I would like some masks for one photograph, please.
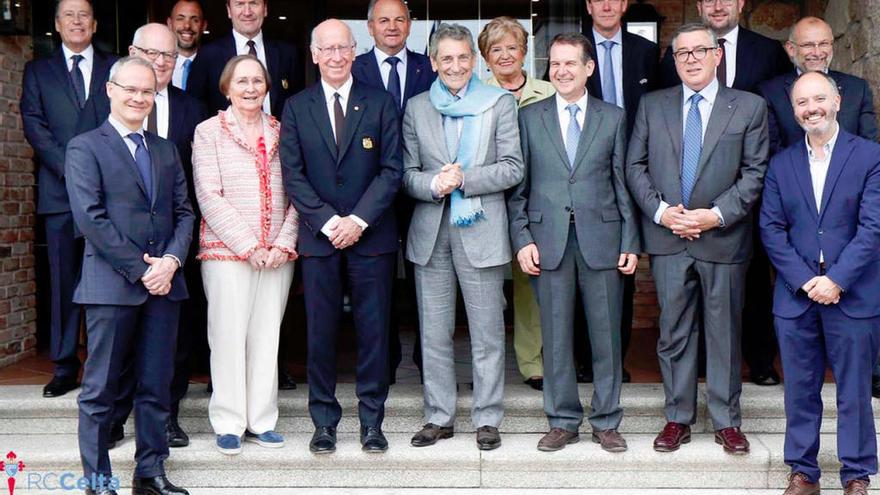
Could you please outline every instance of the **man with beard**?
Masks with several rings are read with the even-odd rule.
[[[178,0],[166,21],[167,26],[172,30],[177,40],[177,47],[179,54],[173,72],[172,83],[175,87],[186,90],[189,73],[196,56],[200,43],[202,32],[207,29],[208,23],[204,16],[200,0]]]
[[[850,134],[835,121],[842,104],[836,80],[823,72],[807,72],[792,84],[791,102],[796,120],[806,133],[806,137],[772,158],[766,179],[760,219],[761,238],[778,273],[773,308],[785,379],[786,432],[783,460],[792,468],[786,495],[811,495],[820,493],[818,455],[823,405],[820,395],[827,365],[831,368],[837,387],[837,450],[841,463],[840,476],[846,495],[868,495],[869,476],[877,472],[877,448],[868,377],[877,360],[880,341],[880,258],[876,257],[880,244],[880,145]]]

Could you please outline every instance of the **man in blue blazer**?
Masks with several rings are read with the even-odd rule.
[[[798,78],[792,86],[792,104],[797,121],[806,132],[806,140],[798,142],[773,157],[766,178],[760,220],[761,237],[777,273],[773,307],[785,381],[786,430],[784,460],[791,467],[790,486],[792,493],[819,493],[819,434],[823,406],[820,394],[827,365],[831,368],[837,387],[838,420],[837,427],[838,456],[842,464],[840,475],[846,494],[867,494],[868,477],[877,473],[877,447],[871,400],[871,374],[880,349],[880,257],[880,146],[851,134],[836,122],[841,102],[835,79],[821,72],[808,72]]]
[[[805,17],[796,23],[784,48],[794,62],[796,69],[765,82],[758,87],[768,104],[768,118],[771,156],[804,139],[804,132],[798,123],[791,107],[791,88],[798,74],[809,71],[819,71],[827,73],[836,81],[841,98],[841,107],[837,117],[838,124],[847,132],[875,142],[878,136],[876,117],[871,88],[865,79],[829,69],[834,53],[833,45],[834,37],[831,27],[824,20],[814,17]]]
[[[115,58],[100,52],[90,44],[97,26],[90,1],[83,0],[63,0],[57,4],[55,24],[63,45],[47,58],[32,61],[25,66],[21,104],[21,113],[25,137],[34,150],[37,171],[38,193],[37,213],[43,217],[48,252],[50,292],[44,300],[50,308],[50,355],[55,365],[53,378],[43,391],[44,398],[60,396],[77,387],[80,362],[77,353],[80,324],[80,308],[73,303],[73,294],[79,272],[81,244],[75,241],[74,226],[64,182],[64,157],[66,144],[75,134],[77,119],[88,96],[102,91],[110,68]]]
[[[270,91],[264,102],[264,111],[280,119],[287,98],[301,90],[304,84],[304,75],[300,60],[294,47],[288,43],[265,39],[261,29],[268,12],[267,0],[251,0],[246,2],[238,0],[226,0],[226,8],[233,28],[230,34],[202,47],[191,66],[186,91],[206,103],[209,112],[213,114],[228,107],[228,100],[219,90],[218,81],[227,61],[238,55],[250,54],[258,58],[268,70],[272,83]]]
[[[156,77],[149,62],[130,56],[115,64],[106,88],[111,104],[111,116],[99,128],[73,138],[68,145],[65,167],[66,183],[75,224],[86,240],[81,276],[73,300],[85,306],[89,356],[85,366],[79,404],[79,444],[85,478],[108,479],[112,476],[108,447],[110,425],[124,367],[131,359],[137,386],[135,395],[137,455],[133,483],[133,494],[167,495],[188,493],[167,481],[163,464],[169,453],[165,430],[170,410],[170,390],[174,367],[174,349],[176,345],[180,302],[188,297],[181,270],[191,239],[194,218],[188,198],[186,180],[176,146],[143,129],[143,122],[151,110],[156,91]],[[114,493],[111,486],[91,486],[87,493]]]
[[[408,49],[406,45],[411,26],[410,13],[402,0],[371,0],[368,6],[368,29],[375,42],[374,48],[356,57],[352,67],[352,74],[355,79],[368,85],[388,91],[399,104],[400,114],[403,115],[409,98],[429,89],[436,76],[427,57]],[[392,316],[389,335],[390,355],[390,383],[394,383],[397,369],[402,359],[402,352],[399,334],[399,320],[400,306],[407,298],[409,307],[416,308],[414,270],[412,263],[403,260],[406,280],[395,279]],[[406,232],[408,232],[415,203],[408,195],[400,193],[396,198],[394,207],[397,217],[402,249],[406,253]],[[413,360],[421,373],[421,350],[418,321],[415,325],[416,339],[413,351]]]
[[[311,44],[313,61],[319,66],[321,82],[289,99],[285,107],[279,148],[286,191],[300,215],[299,242],[307,319],[309,409],[315,428],[309,449],[316,454],[335,452],[337,426],[341,417],[341,408],[335,396],[336,376],[336,349],[342,311],[344,286],[350,290],[358,345],[357,388],[362,447],[367,452],[384,452],[388,445],[381,429],[389,384],[388,337],[393,271],[399,241],[393,203],[402,181],[402,153],[398,105],[387,92],[363,84],[350,76],[356,42],[347,24],[331,18],[315,27]]]

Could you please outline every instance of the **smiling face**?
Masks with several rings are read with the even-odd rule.
[[[467,85],[471,78],[476,55],[472,51],[469,41],[446,38],[438,41],[436,58],[431,58],[432,67],[437,73],[443,83],[452,94],[456,94]]]
[[[227,0],[227,14],[232,23],[234,30],[246,37],[252,38],[261,32],[262,25],[268,13],[268,7],[265,0]]]
[[[172,32],[165,25],[153,23],[141,28],[141,36],[137,39],[137,43],[129,48],[129,55],[139,57],[151,63],[156,74],[158,87],[160,91],[166,88],[171,80],[175,66],[176,58],[162,55],[176,53],[176,40]],[[150,52],[158,52],[155,58],[151,58]]]
[[[627,10],[627,0],[586,0],[586,5],[588,12],[592,18],[594,27],[600,34],[607,35],[613,35],[620,29],[622,16]]]
[[[335,88],[342,86],[350,76],[355,53],[355,46],[350,29],[344,22],[335,19],[331,19],[321,23],[315,28],[312,52],[313,62],[318,65],[322,79]]]
[[[267,91],[267,82],[262,68],[259,62],[254,60],[243,60],[237,64],[233,72],[226,95],[229,99],[232,107],[243,113],[259,112],[262,108]]]
[[[739,19],[746,0],[697,0],[697,8],[704,24],[708,26],[720,37],[726,34],[738,25]]]
[[[551,46],[549,57],[549,72],[550,80],[559,95],[568,102],[573,103],[582,97],[586,90],[585,86],[588,78],[594,71],[595,65],[593,59],[583,63],[583,48],[579,45],[564,43],[556,43]]]
[[[173,32],[176,38],[179,51],[188,55],[190,54],[198,47],[202,33],[207,27],[207,22],[198,3],[193,1],[181,0],[176,3],[171,13],[166,22],[168,26]]]
[[[89,46],[98,24],[94,18],[91,5],[86,0],[62,0],[58,7],[55,22],[55,28],[65,46],[75,52],[80,52]]]
[[[399,0],[379,0],[374,6],[371,19],[367,23],[368,30],[374,40],[376,48],[390,55],[394,55],[404,48],[411,29],[411,22],[405,5]]]
[[[507,78],[520,73],[524,63],[525,53],[522,47],[516,38],[512,33],[508,33],[497,42],[488,47],[486,61],[489,68],[496,77]]]
[[[108,82],[106,86],[111,108],[111,115],[130,129],[138,129],[142,127],[144,120],[151,110],[154,102],[154,93],[156,86],[156,80],[153,70],[142,65],[134,64],[127,64],[117,71],[112,80]]]
[[[834,131],[834,123],[840,107],[840,97],[827,79],[822,75],[816,73],[803,75],[793,86],[791,99],[795,116],[799,124],[808,135],[820,137],[825,136]]]
[[[815,17],[803,20],[796,24],[792,32],[791,40],[787,41],[785,45],[786,50],[793,62],[802,72],[813,71],[827,71],[833,58],[833,43],[834,39],[832,31],[828,24]]]
[[[713,40],[709,33],[703,30],[680,33],[674,43],[674,54],[707,49],[705,56],[701,61],[694,55],[689,55],[685,61],[680,61],[678,56],[675,57],[675,65],[677,73],[684,84],[694,91],[699,91],[706,87],[716,76],[716,68],[721,61],[720,49],[713,47]]]

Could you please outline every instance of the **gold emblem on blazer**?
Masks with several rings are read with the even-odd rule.
[[[289,88],[289,84],[287,79],[282,79],[281,82],[282,87],[285,91],[286,90]]]
[[[374,145],[372,139],[369,137],[364,137],[362,141],[362,145],[365,150],[372,150]]]

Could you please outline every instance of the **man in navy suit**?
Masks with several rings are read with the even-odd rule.
[[[173,33],[165,25],[154,23],[142,26],[135,32],[128,54],[150,62],[157,77],[157,91],[152,110],[144,123],[144,129],[176,144],[187,179],[189,198],[195,198],[193,187],[191,159],[191,145],[195,128],[207,116],[203,103],[170,84],[175,63],[176,43]],[[182,303],[172,389],[171,413],[167,427],[168,440],[171,447],[187,446],[190,440],[177,421],[180,400],[186,395],[189,379],[189,368],[188,363],[192,341],[195,336],[205,334],[207,326],[206,305],[200,274],[195,258],[198,248],[199,215],[197,213],[193,231],[193,238],[184,273],[190,297],[186,302]],[[127,366],[120,387],[120,396],[115,406],[110,436],[111,448],[124,437],[123,427],[131,410],[136,385],[131,366]],[[77,127],[77,134],[97,128],[105,121],[110,113],[110,101],[105,91],[99,91],[87,100]]]
[[[49,57],[30,62],[25,66],[21,104],[21,113],[25,136],[34,150],[37,170],[38,192],[37,214],[42,215],[45,224],[51,293],[44,300],[51,309],[50,338],[50,355],[55,365],[54,375],[43,391],[44,398],[60,396],[77,387],[80,362],[77,353],[80,324],[80,308],[73,303],[73,294],[79,271],[81,244],[75,241],[74,226],[64,182],[64,156],[66,143],[74,136],[78,115],[89,95],[102,91],[110,68],[115,58],[101,53],[90,44],[97,25],[90,2],[86,0],[62,0],[57,4],[55,24],[63,45]]]
[[[773,157],[765,182],[763,205],[760,214],[761,236],[777,274],[773,308],[785,379],[786,428],[784,458],[791,469],[789,493],[804,494],[819,493],[819,436],[823,405],[820,395],[827,365],[831,368],[837,387],[837,449],[842,466],[839,474],[847,495],[866,494],[870,475],[877,474],[877,448],[869,378],[880,348],[880,258],[880,145],[850,134],[835,121],[842,104],[835,79],[821,72],[807,72],[793,83],[791,100],[796,119],[806,133],[806,137]]]
[[[407,7],[402,0],[371,0],[368,6],[368,29],[375,42],[374,48],[356,58],[352,66],[352,75],[356,80],[387,91],[397,100],[402,116],[409,98],[429,89],[436,76],[427,57],[408,49],[406,43],[411,27],[411,19]],[[413,264],[404,260],[405,280],[395,279],[392,316],[389,336],[390,354],[390,381],[394,383],[397,368],[402,360],[402,352],[399,334],[399,315],[403,298],[407,298],[409,307],[416,308]],[[398,194],[394,206],[397,217],[402,249],[406,253],[406,232],[408,232],[414,206],[413,200],[405,194]],[[413,360],[421,372],[421,351],[418,322],[415,326],[416,339],[413,351]]]
[[[134,494],[164,495],[189,493],[167,481],[163,464],[169,453],[165,432],[170,410],[170,391],[174,365],[174,349],[176,345],[180,302],[188,296],[181,270],[191,239],[194,217],[188,200],[186,179],[175,144],[143,130],[143,122],[151,110],[156,92],[156,77],[149,62],[130,56],[115,63],[106,87],[111,104],[111,116],[99,128],[73,138],[68,145],[65,166],[66,185],[76,226],[86,239],[81,276],[73,300],[85,306],[89,356],[85,364],[82,391],[79,397],[79,445],[85,478],[108,479],[112,476],[108,447],[110,425],[124,367],[131,360],[137,385],[135,396],[137,455],[132,490]],[[110,486],[90,486],[86,493],[115,493]]]
[[[281,137],[280,153],[286,190],[300,215],[299,243],[307,318],[309,409],[315,428],[309,449],[316,454],[335,452],[337,426],[342,412],[335,395],[337,338],[340,325],[344,285],[350,290],[358,344],[357,387],[362,446],[366,452],[384,452],[388,445],[381,429],[389,384],[388,337],[393,271],[399,241],[393,203],[402,181],[402,151],[398,104],[387,92],[356,81],[351,74],[356,45],[348,25],[338,20],[329,18],[312,31],[311,48],[313,60],[319,67],[321,82],[289,99],[285,106]]]
[[[228,107],[228,100],[219,90],[218,81],[227,62],[236,55],[250,54],[258,58],[267,68],[272,82],[270,91],[264,101],[264,111],[280,119],[286,99],[302,89],[304,82],[304,75],[300,60],[294,47],[287,43],[265,39],[262,32],[262,25],[268,13],[267,0],[226,0],[226,8],[233,28],[230,34],[202,47],[191,67],[186,90],[197,98],[205,102],[211,115]]]

